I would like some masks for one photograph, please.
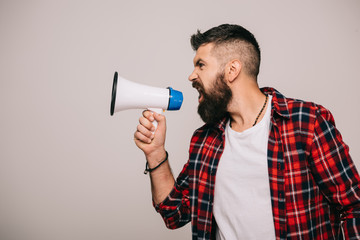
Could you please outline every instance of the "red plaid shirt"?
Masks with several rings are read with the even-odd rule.
[[[268,144],[268,169],[276,239],[342,239],[344,234],[346,239],[360,239],[360,191],[359,186],[360,178],[349,154],[348,147],[342,140],[341,135],[335,127],[334,120],[330,112],[321,106],[308,102],[286,98],[274,89],[266,88],[261,91],[272,95],[271,129]],[[206,125],[195,131],[190,144],[189,159],[180,174],[172,191],[164,201],[155,207],[162,216],[168,228],[174,229],[182,226],[191,221],[193,239],[213,239],[216,224],[213,218],[212,206],[213,206],[216,170],[225,146],[224,128],[227,118],[214,127]]]

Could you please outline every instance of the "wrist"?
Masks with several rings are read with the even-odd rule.
[[[150,173],[157,169],[168,160],[168,155],[167,151],[165,151],[166,155],[165,157],[159,164],[152,168],[150,168],[148,162],[146,162],[144,174],[146,174],[150,172]]]
[[[147,155],[146,156],[146,160],[148,164],[149,168],[153,168],[155,167],[164,160],[167,156],[167,154],[164,148],[162,148],[158,150],[151,153]]]

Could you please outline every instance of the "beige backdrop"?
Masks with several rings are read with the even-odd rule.
[[[40,1],[0,0],[0,220],[0,240],[81,240],[158,239],[190,239],[190,225],[175,231],[167,230],[161,219],[152,208],[149,180],[143,173],[145,162],[142,152],[133,144],[133,136],[141,110],[128,110],[110,117],[109,110],[112,77],[116,69],[122,76],[137,82],[159,87],[171,87],[183,91],[184,101],[181,111],[166,113],[168,121],[167,147],[174,173],[178,174],[187,159],[188,144],[193,131],[202,124],[196,113],[197,93],[186,79],[192,70],[193,54],[188,39],[198,28],[202,30],[224,23],[242,24],[256,35],[262,50],[262,62],[259,82],[261,86],[273,86],[287,96],[314,101],[330,109],[358,167],[360,167],[359,128],[360,110],[359,83],[360,45],[360,1],[208,1],[127,1],[123,0],[105,1]]]

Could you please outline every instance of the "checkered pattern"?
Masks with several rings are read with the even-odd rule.
[[[264,87],[262,91],[273,96],[272,103],[271,126],[268,145],[268,164],[272,206],[276,239],[344,239],[360,239],[360,191],[359,186],[360,178],[351,159],[347,145],[343,142],[340,134],[335,127],[334,120],[330,112],[321,106],[308,102],[286,98],[274,89]],[[205,126],[195,131],[190,144],[189,159],[179,176],[171,193],[163,202],[156,206],[156,210],[161,214],[168,228],[174,229],[183,226],[191,220],[193,239],[214,239],[215,222],[212,211],[216,171],[220,159],[225,146],[224,130],[227,119],[223,119],[217,126]]]

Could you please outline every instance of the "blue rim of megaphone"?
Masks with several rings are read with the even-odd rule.
[[[117,84],[118,74],[119,73],[115,72],[113,80],[112,95],[111,102],[110,111],[111,117],[114,113],[115,106],[116,96]]]
[[[183,96],[182,92],[172,89],[174,88],[168,87],[169,91],[169,98],[168,109],[166,110],[179,110],[181,107],[183,100]]]

